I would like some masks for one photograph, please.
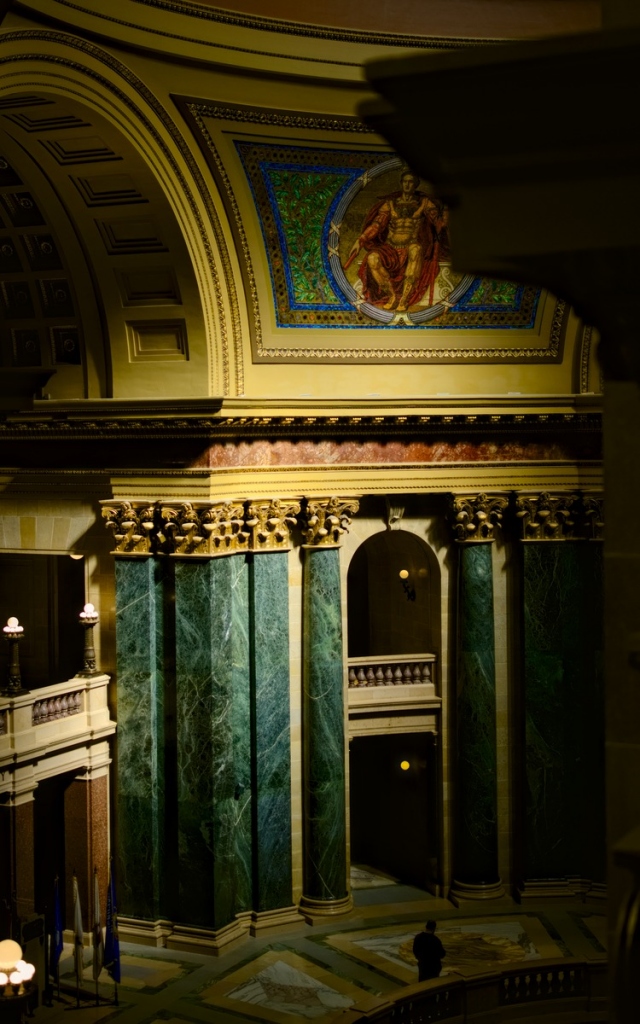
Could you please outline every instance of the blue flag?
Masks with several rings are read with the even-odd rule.
[[[109,884],[107,894],[106,917],[106,930],[103,965],[115,982],[119,983],[121,978],[120,957],[117,917],[117,909],[115,887],[112,869],[110,866]]]
[[[56,875],[54,885],[53,931],[51,935],[50,954],[50,974],[57,980],[59,966],[59,962],[63,949],[63,930],[62,913],[60,899],[59,879]]]

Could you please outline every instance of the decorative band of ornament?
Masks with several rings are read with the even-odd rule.
[[[236,500],[215,502],[159,501],[154,503],[129,501],[103,501],[102,514],[113,533],[116,544],[113,554],[146,557],[159,554],[182,557],[214,557],[246,551],[266,551],[289,550],[292,528],[299,525],[308,545],[335,546],[350,524],[350,518],[358,509],[358,501],[333,497],[309,500],[302,512],[300,501],[292,499]]]
[[[82,691],[77,691],[60,695],[35,702],[32,708],[32,725],[39,725],[80,713],[82,709]]]
[[[450,515],[457,542],[491,542],[494,538],[494,528],[500,528],[502,524],[503,513],[507,509],[509,501],[508,495],[489,495],[485,493],[480,493],[474,496],[462,495],[452,495]]]
[[[432,654],[423,654],[409,658],[379,657],[372,659],[348,659],[348,679],[350,688],[407,685],[434,684],[434,671],[436,656]]]
[[[343,534],[347,532],[351,522],[351,517],[357,513],[359,508],[359,501],[337,497],[308,499],[301,513],[301,530],[307,547],[335,547],[339,545]]]

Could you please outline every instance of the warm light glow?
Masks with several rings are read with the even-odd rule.
[[[0,942],[0,970],[7,973],[13,970],[16,964],[22,957],[22,950],[19,944],[13,940],[6,939]]]
[[[400,764],[400,766],[403,771],[407,771],[410,767],[410,763],[406,760],[403,760]]]
[[[23,979],[22,974],[18,971],[14,971],[9,975],[9,980],[12,985],[16,986],[21,984]]]
[[[95,611],[95,607],[92,603],[88,603],[84,605],[84,612],[89,615],[93,615]]]
[[[15,632],[19,633],[23,632],[23,628],[16,617],[12,616],[7,621],[7,625],[3,627],[3,631],[8,633],[11,632]]]
[[[79,553],[70,553],[70,558],[74,560],[81,560],[83,557],[83,555]]]
[[[399,577],[403,580],[408,578],[409,574],[408,570],[402,568],[399,572]]]
[[[6,986],[8,983],[8,979],[9,981],[7,974],[3,972],[0,972],[0,986]]]

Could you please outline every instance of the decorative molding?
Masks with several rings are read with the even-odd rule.
[[[589,536],[591,540],[600,541],[604,539],[604,528],[605,524],[604,511],[604,495],[600,493],[584,493],[582,499],[582,512]]]
[[[249,503],[246,510],[246,526],[251,529],[250,548],[254,551],[260,551],[287,550],[290,539],[290,528],[297,524],[296,516],[301,512],[300,502],[284,502],[279,499],[274,499],[269,501]]]
[[[387,530],[401,530],[402,520],[405,510],[404,504],[401,504],[398,496],[393,496],[385,495],[386,517],[386,522]]]
[[[579,500],[578,493],[567,493],[551,495],[548,491],[535,495],[520,494],[516,496],[516,518],[520,520],[522,529],[521,539],[528,541],[555,541],[569,539],[574,536],[575,512],[573,508]]]
[[[106,522],[107,528],[113,531],[115,544],[112,554],[121,554],[143,556],[152,555],[152,536],[154,528],[154,505],[147,502],[136,502],[124,501],[116,502],[106,501],[101,503],[102,507],[102,515]]]
[[[206,116],[216,120],[225,120],[241,123],[252,123],[270,127],[302,129],[306,130],[351,132],[361,134],[375,134],[374,130],[359,119],[347,116],[321,117],[309,113],[293,114],[268,109],[254,108],[242,105],[236,106],[222,106],[205,102],[187,101],[187,105],[194,115],[196,111],[201,117]]]
[[[306,547],[334,547],[339,546],[342,535],[347,532],[351,522],[351,517],[358,512],[359,504],[358,500],[335,497],[330,498],[308,499],[301,514],[301,527]]]
[[[509,498],[505,495],[493,495],[485,493],[480,493],[474,496],[460,495],[452,495],[451,500],[451,519],[457,542],[463,543],[472,542],[490,542],[494,540],[494,529],[502,526],[503,513],[508,506]]]
[[[199,503],[183,502],[179,503],[159,502],[159,513],[163,526],[157,538],[166,553],[176,556],[212,557],[232,554],[248,549],[250,533],[246,528],[244,516],[244,503],[240,501],[228,501],[217,503]]]

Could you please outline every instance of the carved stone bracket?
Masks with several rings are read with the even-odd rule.
[[[332,497],[330,498],[308,499],[301,514],[302,532],[307,546],[318,547],[332,547],[339,546],[341,535],[348,531],[351,521],[351,517],[358,512],[359,504],[358,500]]]
[[[401,529],[402,519],[405,511],[405,507],[400,498],[387,495],[385,499],[386,509],[386,522],[388,530]]]
[[[160,502],[160,516],[164,527],[157,537],[167,553],[182,557],[186,556],[207,557],[231,554],[248,548],[250,534],[245,525],[243,502],[200,503],[181,502],[176,504]]]
[[[582,509],[588,535],[593,540],[603,540],[604,532],[604,496],[601,494],[584,494],[582,501]]]
[[[494,540],[494,528],[501,527],[503,514],[508,505],[508,496],[481,493],[473,496],[463,495],[452,495],[451,500],[451,510],[450,515],[457,542],[488,542]]]
[[[535,495],[520,494],[516,496],[516,516],[522,524],[521,539],[541,541],[570,539],[574,537],[575,519],[574,507],[579,499],[576,493],[553,494],[547,492]]]
[[[274,550],[287,550],[290,539],[290,528],[296,525],[297,521],[296,517],[300,512],[300,503],[296,501],[283,501],[276,499],[259,502],[253,502],[247,505],[245,525],[250,529],[250,548],[255,551]]]
[[[152,543],[154,528],[154,505],[147,502],[138,502],[120,501],[120,502],[103,502],[102,515],[106,522],[107,528],[113,531],[115,546],[113,554],[121,554],[147,556],[152,554]]]

